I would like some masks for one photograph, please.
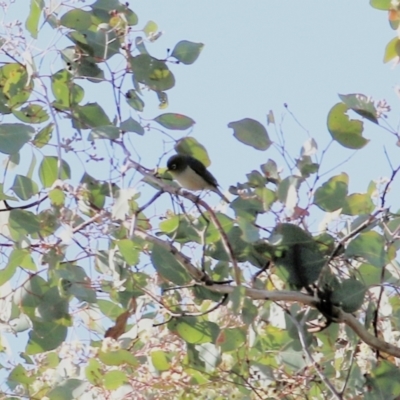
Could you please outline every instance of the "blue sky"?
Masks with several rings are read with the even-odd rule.
[[[168,91],[169,107],[165,110],[158,110],[158,101],[152,93],[145,96],[146,106],[142,117],[151,119],[164,112],[182,113],[194,119],[196,124],[190,133],[207,148],[212,162],[211,170],[225,190],[232,184],[245,180],[245,174],[272,158],[283,168],[285,164],[273,147],[263,152],[243,145],[234,138],[227,123],[245,118],[253,118],[265,124],[269,109],[274,112],[277,125],[267,127],[271,140],[276,141],[276,131],[281,130],[285,136],[287,148],[294,159],[298,155],[302,144],[310,134],[317,142],[321,153],[331,139],[326,126],[326,118],[331,107],[339,101],[338,94],[361,93],[377,99],[385,98],[392,107],[390,121],[395,127],[398,123],[398,99],[393,90],[398,81],[398,70],[382,62],[385,45],[396,34],[389,26],[386,13],[372,8],[366,0],[325,2],[310,0],[290,3],[278,0],[248,1],[219,0],[212,3],[181,0],[138,0],[130,5],[140,18],[136,30],[141,30],[149,19],[155,21],[164,35],[154,43],[145,44],[152,55],[161,59],[182,39],[206,44],[197,61],[191,66],[169,64],[176,78],[176,86]],[[334,170],[333,175],[344,171],[350,173],[350,191],[365,191],[370,180],[391,174],[383,150],[385,145],[394,164],[398,153],[394,138],[366,120],[364,135],[372,141],[358,153],[335,144],[330,147],[321,170],[326,171],[352,156],[350,161]],[[173,143],[155,131],[150,131],[143,137],[133,137],[132,141],[145,167],[154,167],[163,151],[173,149]],[[88,88],[83,102],[99,101],[113,119],[113,107],[107,106],[108,98],[102,92],[102,85],[97,85],[97,91]],[[11,7],[7,20],[18,18],[24,21],[23,13],[28,11],[28,7],[20,8],[26,1],[18,0]],[[43,48],[52,40],[54,33],[45,25],[35,46]],[[285,102],[304,128],[297,124],[284,107]],[[54,73],[62,66],[55,62],[51,67]],[[170,134],[178,140],[183,133],[176,131]],[[91,172],[98,172],[100,166],[96,164]],[[131,109],[133,119],[138,117]],[[75,5],[83,8],[83,2]],[[284,169],[283,177],[289,172]]]
[[[172,48],[177,41],[185,39],[206,44],[202,53],[193,66],[171,66],[177,78],[177,85],[169,93],[170,106],[168,111],[186,114],[197,121],[192,133],[207,148],[212,161],[211,169],[225,188],[239,180],[243,180],[245,173],[265,162],[270,157],[276,159],[276,154],[272,148],[262,153],[237,142],[227,124],[248,116],[265,124],[268,111],[272,109],[278,122],[284,117],[282,129],[294,157],[308,135],[293,120],[283,107],[284,102],[317,143],[321,151],[331,139],[326,127],[327,114],[332,106],[339,101],[337,94],[362,93],[378,99],[385,98],[392,107],[390,120],[395,127],[398,122],[398,99],[393,90],[398,81],[398,70],[382,62],[385,45],[396,35],[389,27],[386,13],[372,8],[367,1],[353,1],[341,0],[333,2],[310,1],[288,2],[274,0],[249,2],[221,0],[213,3],[199,2],[154,0],[135,2],[134,9],[143,24],[150,19],[155,21],[164,34],[156,43],[147,47],[156,57],[165,58],[165,48]],[[350,175],[350,191],[365,191],[370,179],[388,175],[390,170],[383,153],[384,144],[395,163],[398,152],[394,138],[365,120],[364,135],[372,141],[336,172],[347,171]],[[335,144],[329,148],[325,171],[355,153]],[[267,127],[271,138],[275,141],[274,126]],[[150,118],[156,110],[148,108],[145,112]]]

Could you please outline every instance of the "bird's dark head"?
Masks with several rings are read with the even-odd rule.
[[[177,173],[184,171],[185,169],[188,165],[188,160],[186,156],[180,154],[176,154],[169,158],[167,162],[167,169],[172,172],[179,172]]]

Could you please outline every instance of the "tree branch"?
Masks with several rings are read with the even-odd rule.
[[[335,307],[335,314],[338,323],[344,323],[352,329],[359,337],[363,341],[371,347],[377,350],[384,352],[397,358],[400,358],[400,348],[386,342],[377,338],[368,332],[362,324],[351,314],[346,313],[340,309]],[[287,291],[271,291],[249,288],[245,288],[245,295],[254,300],[261,300],[282,301],[297,302],[316,308],[319,300],[311,296],[299,292]],[[213,285],[208,285],[207,289],[214,292],[222,294],[231,294],[235,288],[231,286]]]

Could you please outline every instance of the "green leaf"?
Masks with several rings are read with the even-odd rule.
[[[38,215],[40,226],[41,228],[39,233],[42,238],[47,237],[55,233],[55,232],[61,225],[60,220],[58,214],[55,213],[54,209],[47,209],[42,211],[38,214]]]
[[[360,215],[369,214],[376,208],[372,200],[370,195],[357,193],[346,197],[345,201],[343,205],[342,214],[355,216]]]
[[[127,263],[129,265],[133,266],[138,264],[139,260],[139,251],[137,247],[136,243],[129,239],[124,239],[119,241],[118,242],[118,247],[124,259]]]
[[[245,242],[252,243],[256,242],[259,238],[259,232],[258,228],[255,227],[253,223],[246,219],[241,217],[238,217],[237,222],[242,231],[242,237]]]
[[[114,371],[107,371],[103,377],[103,384],[106,390],[115,390],[117,389],[124,384],[129,382],[129,380],[127,376],[124,372],[116,370],[112,370]]]
[[[30,375],[26,369],[20,364],[18,364],[10,373],[8,376],[8,383],[12,385],[14,383],[25,385],[30,385],[35,381],[35,377]]]
[[[199,231],[204,230],[204,224],[200,221],[194,221],[186,215],[177,215],[175,214],[164,220],[159,225],[160,230],[173,239],[180,243],[196,242],[199,243],[200,241]]]
[[[121,123],[120,127],[121,131],[128,132],[134,132],[140,135],[144,135],[145,131],[143,127],[135,120],[130,117],[129,118]]]
[[[263,187],[265,188],[256,188],[255,192],[262,203],[262,207],[264,212],[270,210],[273,203],[277,200],[276,193],[276,192],[270,189]]]
[[[276,256],[274,261],[278,269],[279,274],[281,278],[297,288],[305,287],[313,283],[318,277],[325,263],[325,260],[314,239],[310,234],[294,224],[284,223],[279,225],[273,230],[269,242],[273,245],[280,251],[280,256]]]
[[[213,224],[209,224],[204,220],[204,226],[207,226],[206,235],[206,243],[209,244],[213,243],[221,238],[220,230]],[[234,225],[234,220],[225,214],[220,212],[215,212],[215,215],[221,226],[224,232],[229,232]],[[203,214],[204,218],[210,219],[208,212]],[[198,231],[202,231],[203,227],[199,227]]]
[[[6,264],[8,265],[4,268],[0,269],[0,286],[4,284],[10,280],[14,275],[17,269],[17,266],[13,263],[11,264]]]
[[[177,153],[189,155],[195,158],[203,163],[207,168],[211,163],[208,154],[204,146],[198,142],[195,138],[191,137],[186,137],[177,141],[174,147]]]
[[[319,168],[319,164],[313,162],[311,157],[309,156],[302,156],[302,157],[296,160],[296,166],[299,170],[303,178],[307,178],[309,177],[313,174],[318,172]]]
[[[97,0],[90,6],[93,10],[97,11],[100,10],[109,11],[116,10],[120,11],[122,5],[121,4],[118,0]]]
[[[61,160],[61,165],[59,170],[59,161],[57,157],[51,156],[45,156],[42,161],[39,167],[39,176],[42,183],[45,188],[50,187],[58,178],[62,180],[70,179],[71,175],[71,171],[69,165],[63,160]]]
[[[123,313],[124,311],[119,305],[112,302],[108,300],[98,299],[97,303],[102,313],[106,316],[111,319],[116,319],[119,315]],[[106,365],[110,365],[112,364],[108,364]],[[104,362],[103,359],[102,362]]]
[[[120,12],[122,15],[120,18],[121,20],[126,22],[129,26],[136,25],[138,22],[138,18],[136,14],[132,10],[128,8],[128,3],[122,3],[117,0],[98,0],[90,6],[93,10],[95,15],[103,17],[103,22],[108,22],[110,19],[110,14],[117,14],[116,17],[117,17]]]
[[[8,98],[4,95],[2,91],[0,89],[0,114],[10,114],[12,111],[8,105],[7,106],[8,100]]]
[[[29,314],[29,309],[33,310],[40,304],[42,296],[47,289],[48,291],[48,285],[46,281],[38,275],[34,275],[26,282],[20,287],[16,289],[13,299],[14,304],[22,308],[25,313]],[[0,274],[0,278],[3,278],[2,274]]]
[[[95,358],[90,358],[88,364],[85,368],[85,374],[88,381],[92,384],[98,386],[100,386],[102,382],[103,374],[102,370],[101,365]]]
[[[80,266],[68,263],[63,263],[54,273],[54,278],[58,281],[60,290],[61,293],[74,296],[81,302],[87,302],[92,303],[96,302],[96,292],[89,286],[85,283],[90,281],[84,269]]]
[[[180,62],[187,65],[194,63],[197,59],[204,46],[204,43],[196,43],[184,40],[178,42],[172,52],[171,56],[176,58]]]
[[[18,199],[14,196],[10,196],[5,194],[4,191],[4,185],[0,183],[0,201],[3,200],[10,200],[15,201]],[[0,209],[4,209],[4,205],[2,203],[0,206]]]
[[[371,264],[379,268],[382,268],[387,265],[390,260],[390,256],[386,247],[386,242],[383,236],[373,230],[368,232],[361,233],[350,242],[346,249],[345,254],[348,257],[361,257]]]
[[[97,61],[104,61],[119,53],[121,41],[119,41],[115,31],[111,29],[108,24],[104,24],[104,28],[99,25],[96,31],[88,30],[76,31],[70,32],[67,36],[81,49],[84,54],[87,54]]]
[[[363,123],[358,120],[351,120],[345,113],[349,110],[348,106],[342,103],[338,103],[332,107],[328,115],[327,126],[332,138],[344,147],[351,149],[361,149],[370,141],[362,137],[363,127]]]
[[[362,307],[364,299],[366,288],[361,282],[353,278],[347,279],[340,283],[339,287],[334,290],[330,299],[333,304],[338,306],[342,308],[344,312],[351,313],[355,312]]]
[[[20,152],[12,154],[11,155],[7,157],[9,163],[9,167],[10,169],[14,169],[16,166],[20,165],[21,158],[19,153]]]
[[[61,189],[57,188],[55,188],[49,192],[49,199],[51,202],[51,204],[58,207],[64,205],[65,199],[65,194]]]
[[[249,326],[254,323],[254,322],[258,315],[258,309],[250,298],[245,298],[243,304],[241,317],[243,322],[248,326]]]
[[[109,126],[100,126],[93,129],[91,131],[88,136],[88,140],[91,141],[98,139],[104,139],[115,140],[119,138],[120,136],[120,129],[112,125],[107,125]]]
[[[233,250],[234,255],[238,262],[245,262],[248,258],[248,254],[250,246],[242,238],[242,231],[238,226],[234,226],[227,234],[228,240]],[[221,240],[218,240],[210,245],[207,250],[206,254],[213,258],[217,260],[224,261],[231,261],[227,254],[226,249]]]
[[[286,350],[280,351],[278,357],[279,363],[292,370],[297,371],[301,370],[306,367],[307,363],[302,352],[292,348],[290,348],[295,346],[293,345]],[[305,335],[308,335],[307,330]]]
[[[68,317],[68,310],[69,304],[67,299],[61,297],[58,287],[52,286],[46,291],[40,300],[41,301],[37,308],[37,314],[40,318],[40,320],[35,328],[36,332],[40,331],[44,328],[39,325],[43,321],[51,322],[60,321],[64,318]]]
[[[13,110],[13,113],[20,121],[28,123],[42,123],[48,120],[49,117],[46,111],[43,107],[37,104],[31,104],[25,107],[20,110]]]
[[[166,279],[178,285],[182,285],[188,283],[191,279],[187,272],[182,266],[175,258],[172,253],[160,246],[155,244],[152,249],[151,258],[153,265],[159,274]]]
[[[154,367],[159,371],[168,371],[170,368],[170,363],[165,352],[161,350],[155,350],[150,353],[151,361]]]
[[[400,394],[400,372],[398,367],[390,362],[385,360],[381,360],[377,363],[376,367],[371,370],[370,374],[365,375],[366,382],[365,384],[368,388],[368,392],[365,397],[366,400],[383,399],[396,399]]]
[[[194,120],[186,116],[181,114],[171,113],[165,113],[154,118],[154,121],[158,123],[164,127],[168,129],[175,130],[185,130],[191,128],[195,124]]]
[[[268,181],[274,183],[278,183],[280,180],[280,178],[277,165],[275,161],[271,159],[268,159],[267,163],[263,164],[260,166],[261,170],[264,174]]]
[[[137,111],[142,112],[144,109],[144,105],[145,105],[143,101],[139,96],[136,90],[132,89],[129,89],[125,96],[127,103],[134,109]]]
[[[234,136],[241,142],[258,150],[267,150],[272,143],[269,138],[267,131],[263,125],[257,121],[249,118],[246,118],[241,120],[229,123],[228,127],[234,129]]]
[[[338,95],[345,105],[363,117],[369,120],[374,123],[378,124],[378,114],[375,106],[373,101],[365,95],[361,94],[351,94],[347,95]]]
[[[27,68],[21,64],[13,63],[9,63],[0,68],[0,82],[3,94],[3,100],[7,99],[7,106],[11,108],[15,108],[20,106],[28,100],[31,94],[33,87],[33,81],[27,71]]]
[[[232,209],[234,209],[236,215],[244,218],[254,222],[258,215],[265,212],[263,205],[260,199],[256,198],[248,199],[244,199],[238,196],[231,204]]]
[[[74,109],[74,120],[73,122],[74,128],[86,129],[104,126],[111,126],[112,124],[108,117],[102,108],[96,103],[90,103],[83,106],[76,106]]]
[[[346,198],[348,190],[348,176],[345,172],[341,174],[331,178],[315,191],[314,198],[314,204],[315,204],[324,211],[331,212],[343,207],[346,203]]]
[[[39,191],[37,184],[31,179],[25,176],[20,175],[16,175],[15,178],[12,188],[11,188],[15,193],[21,200],[27,200],[38,193]]]
[[[35,170],[37,159],[36,161],[36,157],[33,153],[31,160],[28,171],[27,170],[26,177],[33,179],[32,178],[33,174]]]
[[[209,321],[201,320],[200,318],[192,317],[181,317],[174,319],[168,323],[168,327],[172,332],[176,332],[180,337],[188,343],[192,344],[211,343],[215,343],[216,339],[218,336],[220,330],[219,326],[215,323]]]
[[[65,27],[79,31],[85,30],[89,28],[92,24],[92,13],[77,8],[69,11],[62,16],[59,21],[61,25],[65,26]]]
[[[221,331],[221,332],[218,338],[218,344],[221,348],[222,352],[229,352],[238,349],[244,345],[246,341],[246,331],[242,328],[229,328]]]
[[[7,154],[13,154],[18,153],[21,148],[31,139],[34,133],[34,129],[30,126],[18,123],[12,124],[2,123],[0,126],[0,152]]]
[[[37,269],[32,257],[29,251],[25,249],[13,249],[9,257],[7,266],[17,267],[21,267],[32,271],[36,271]]]
[[[52,322],[45,322],[41,321],[40,324],[34,325],[34,329],[29,332],[29,338],[28,343],[26,347],[26,354],[30,355],[37,354],[56,349],[59,346],[64,342],[67,336],[68,330],[67,326],[62,325],[58,323]]]
[[[155,35],[153,34],[156,34],[158,30],[158,25],[153,21],[148,21],[143,29],[143,31],[146,35],[146,37],[151,37]]]
[[[152,57],[147,54],[142,54],[131,58],[130,63],[132,70],[137,81],[146,85],[152,90],[159,91],[164,91],[172,88],[175,84],[175,79],[165,62]]]
[[[38,25],[41,13],[44,7],[44,0],[31,0],[30,7],[30,12],[28,17],[26,20],[25,26],[26,28],[34,39],[37,39],[38,29]]]
[[[54,106],[58,109],[67,109],[75,105],[77,105],[83,100],[84,96],[84,89],[78,85],[73,82],[74,76],[70,72],[63,68],[51,76],[51,86],[53,94],[56,100]]]
[[[54,123],[50,123],[36,134],[32,142],[32,144],[38,148],[42,148],[44,146],[50,141],[54,127]]]
[[[357,271],[363,284],[366,286],[372,286],[379,285],[383,282],[388,283],[395,282],[395,277],[394,279],[392,275],[386,268],[384,271],[384,275],[382,279],[382,270],[370,264],[363,263],[359,266]]]
[[[14,209],[10,211],[9,223],[10,227],[19,233],[28,234],[32,234],[36,233],[40,230],[40,226],[39,221],[37,215],[36,215],[29,211],[18,209]]]
[[[399,55],[400,41],[398,37],[397,36],[391,40],[386,46],[383,59],[384,63],[386,63],[394,59]]]
[[[67,379],[56,384],[58,385],[52,389],[47,393],[47,397],[51,400],[70,400],[73,398],[70,396],[83,396],[87,389],[88,383],[89,382],[77,379]]]
[[[124,349],[117,349],[119,350],[105,352],[101,351],[98,354],[99,360],[106,365],[111,366],[117,366],[127,364],[136,367],[140,364],[133,354],[128,351]],[[114,317],[118,317],[122,312],[122,308],[121,311]]]
[[[82,188],[86,189],[85,193],[81,193],[85,195],[85,199],[100,209],[104,207],[105,197],[110,195],[109,191],[109,187],[107,183],[101,182],[95,179],[91,176],[89,174],[85,173],[81,179]]]
[[[392,7],[392,1],[390,0],[370,0],[370,5],[375,8],[381,10],[390,10]]]
[[[246,174],[246,178],[247,176],[249,186],[253,188],[257,188],[261,187],[261,188],[265,187],[265,186],[267,182],[266,178],[258,171],[257,170],[253,170],[248,174]]]

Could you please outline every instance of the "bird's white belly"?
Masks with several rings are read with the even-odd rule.
[[[186,189],[195,191],[207,189],[207,190],[214,189],[206,182],[196,173],[192,169],[188,167],[184,171],[177,174],[174,177],[182,187]]]

